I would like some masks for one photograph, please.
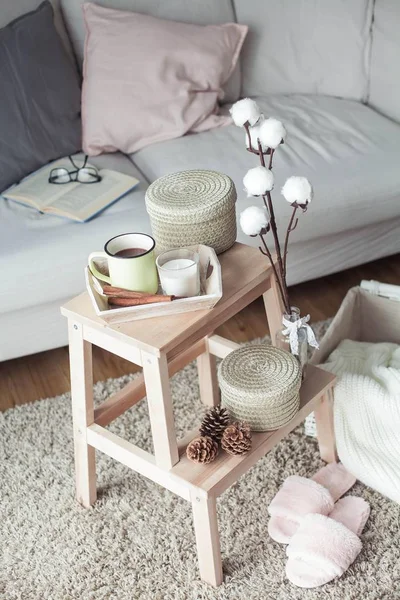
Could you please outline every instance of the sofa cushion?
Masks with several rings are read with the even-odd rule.
[[[216,25],[235,21],[235,16],[232,5],[231,0],[170,0],[162,2],[158,0],[96,0],[96,4],[113,9],[137,12],[165,19],[200,25]],[[84,51],[85,30],[82,10],[82,6],[85,0],[60,0],[66,26],[68,31],[80,66],[82,66]],[[234,102],[239,98],[241,81],[239,62],[230,78],[224,86],[224,102]]]
[[[233,0],[238,22],[249,25],[249,33],[243,49],[242,72],[242,96],[295,93],[308,94],[324,94],[361,100],[366,98],[368,81],[368,67],[373,0]]]
[[[288,132],[285,144],[279,147],[274,158],[275,189],[273,193],[279,229],[285,228],[292,209],[279,192],[288,176],[304,175],[314,184],[315,196],[308,212],[300,217],[300,222],[293,234],[293,241],[307,240],[365,226],[400,216],[400,170],[398,164],[398,150],[400,143],[400,126],[365,105],[353,101],[321,96],[278,96],[256,98],[265,114],[279,117],[284,123]],[[155,145],[135,153],[132,158],[150,181],[168,173],[190,169],[214,169],[227,174],[234,180],[238,193],[237,211],[260,201],[246,196],[242,180],[248,169],[258,164],[258,158],[246,152],[244,131],[232,125],[224,128],[189,136]]]
[[[78,151],[81,147],[80,100],[80,90],[76,71],[67,56],[53,22],[53,10],[50,2],[44,1],[37,10],[18,18],[0,30],[0,79],[3,91],[2,95],[0,117],[0,192],[15,183],[28,174],[50,161]]]
[[[83,7],[87,33],[85,47],[84,72],[82,94],[82,114],[83,148],[91,156],[114,151],[133,152],[152,143],[182,136],[189,131],[205,131],[232,122],[225,116],[219,116],[217,103],[223,83],[227,81],[235,67],[248,27],[234,23],[219,25],[201,26],[162,19],[129,11],[122,11],[101,7],[93,3],[85,3]]]
[[[400,62],[400,37],[399,33],[400,13],[400,2],[396,0],[376,0],[375,4],[372,42],[371,61],[370,89],[369,104],[384,114],[400,123],[400,82],[398,66]]]
[[[3,27],[15,19],[27,13],[36,9],[43,0],[13,0],[1,3],[0,16],[0,27]],[[61,13],[60,0],[50,0],[54,10],[54,20],[55,26],[70,57],[74,65],[76,64],[73,50],[67,33],[65,27],[63,18]]]
[[[115,235],[129,231],[142,231],[150,234],[149,220],[145,209],[144,196],[148,184],[143,175],[126,156],[118,153],[93,158],[90,162],[99,168],[110,168],[138,178],[141,182],[135,189],[90,221],[81,224],[51,215],[42,214],[34,209],[6,200],[0,196],[0,271],[2,275],[2,285],[0,291],[0,314],[49,303],[76,295],[85,289],[85,284],[83,270],[90,252],[103,249],[105,242]],[[78,161],[84,155],[78,155]]]

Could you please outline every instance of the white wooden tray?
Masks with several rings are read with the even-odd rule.
[[[103,292],[104,283],[96,278],[91,272],[88,266],[84,269],[87,289],[97,315],[108,323],[118,323],[181,313],[198,310],[210,309],[217,303],[222,296],[222,284],[221,267],[216,254],[212,248],[204,245],[196,245],[188,247],[200,254],[200,269],[201,291],[199,296],[158,303],[136,306],[109,309],[107,296]],[[108,274],[106,265],[100,262],[95,265],[100,271]],[[212,265],[208,270],[210,276],[206,278],[208,264]]]

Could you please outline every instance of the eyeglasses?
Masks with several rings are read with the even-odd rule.
[[[71,182],[77,182],[87,184],[101,181],[101,177],[97,169],[91,166],[86,166],[88,158],[86,154],[82,167],[77,166],[71,156],[68,157],[74,169],[69,171],[66,167],[59,167],[51,170],[48,181],[53,184],[65,184]]]

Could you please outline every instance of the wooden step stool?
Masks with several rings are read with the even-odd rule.
[[[282,310],[273,275],[264,256],[256,249],[236,243],[231,249],[219,256],[222,269],[223,297],[213,309],[119,324],[109,325],[96,316],[87,292],[81,294],[62,307],[62,314],[68,317],[77,499],[83,506],[88,507],[96,501],[95,448],[182,497],[192,503],[198,556],[201,579],[215,586],[221,584],[223,577],[216,509],[216,499],[314,410],[316,417],[321,457],[327,461],[335,460],[331,394],[335,376],[310,365],[301,389],[300,411],[290,423],[276,431],[253,433],[252,450],[242,456],[231,456],[223,452],[209,465],[197,465],[188,460],[185,452],[187,444],[198,435],[198,427],[180,440],[176,439],[169,378],[187,364],[197,358],[201,400],[208,406],[218,405],[219,401],[215,356],[223,358],[239,345],[212,333],[220,326],[260,296],[264,299],[272,340],[281,325]],[[143,368],[144,373],[95,409],[93,402],[92,359],[92,343]],[[153,455],[108,431],[106,426],[145,396],[147,396],[154,450]]]

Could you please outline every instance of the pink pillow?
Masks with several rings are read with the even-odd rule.
[[[82,96],[83,149],[90,155],[118,151],[132,153],[150,144],[181,136],[190,131],[202,131],[230,123],[230,118],[217,115],[217,100],[223,97],[222,87],[233,72],[247,31],[247,26],[230,23],[221,25],[201,26],[168,21],[145,15],[106,8],[87,2],[83,7],[87,33],[85,42],[84,75]]]

